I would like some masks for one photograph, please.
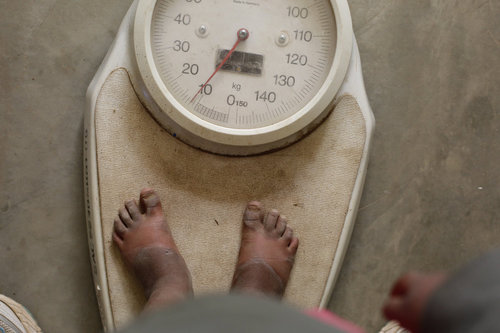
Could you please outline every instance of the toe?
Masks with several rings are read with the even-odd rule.
[[[128,229],[127,228],[119,217],[116,217],[114,221],[114,227],[113,229],[116,234],[117,234],[122,240],[124,236]]]
[[[291,241],[288,247],[293,254],[295,254],[298,248],[299,244],[299,239],[296,237],[292,237]]]
[[[281,215],[280,215],[276,224],[276,228],[275,230],[277,234],[277,235],[281,237],[285,231],[287,226],[287,219],[285,216]]]
[[[112,238],[116,245],[117,244],[120,249],[121,249],[123,244],[123,240],[118,236],[116,232],[114,232],[113,231]]]
[[[257,201],[252,201],[247,204],[243,217],[243,222],[246,226],[254,228],[261,227],[262,225],[264,212],[263,214],[263,208],[261,203]]]
[[[125,226],[130,227],[132,226],[133,222],[133,221],[128,211],[125,207],[121,207],[123,208],[120,208],[118,213],[119,217]]]
[[[152,215],[163,214],[161,203],[160,199],[157,193],[152,189],[147,189],[141,190],[140,199],[140,203],[141,209],[144,213],[148,215]]]
[[[271,232],[275,230],[277,221],[279,216],[279,212],[275,209],[273,209],[269,211],[264,220],[264,226],[267,231]]]
[[[287,227],[282,237],[282,238],[288,246],[289,245],[293,237],[293,229],[287,226]]]
[[[137,203],[136,200],[130,200],[125,203],[125,206],[131,218],[135,221],[139,220],[141,216],[141,212],[140,211]]]

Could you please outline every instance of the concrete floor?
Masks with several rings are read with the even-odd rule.
[[[480,253],[498,245],[500,238],[500,32],[500,2],[490,0],[434,0],[403,1],[350,0],[350,6],[363,62],[366,87],[378,123],[363,198],[347,257],[329,307],[373,332],[384,323],[379,310],[394,278],[409,269],[437,270],[454,268]],[[46,332],[95,332],[101,328],[92,285],[85,233],[82,180],[82,121],[86,88],[105,54],[131,1],[118,0],[98,1],[29,0],[17,1],[0,0],[0,265],[0,292],[16,299],[31,309]]]

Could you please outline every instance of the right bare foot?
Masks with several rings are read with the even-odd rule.
[[[132,268],[144,288],[147,303],[144,309],[150,309],[178,302],[193,294],[190,274],[186,265],[176,246],[167,222],[164,216],[159,197],[153,189],[142,189],[140,196],[139,204],[134,200],[128,200],[120,210],[114,222],[113,240],[119,248],[123,258],[127,265]]]
[[[248,204],[244,213],[242,237],[238,260],[233,278],[231,290],[264,294],[270,296],[281,298],[284,293],[294,261],[299,242],[298,238],[294,237],[292,229],[288,227],[286,218],[280,215],[278,211],[274,209],[269,211],[265,217],[261,203],[253,201]]]

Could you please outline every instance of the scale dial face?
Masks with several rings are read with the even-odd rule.
[[[151,77],[155,87],[158,93],[153,97],[168,116],[181,127],[205,140],[223,144],[240,146],[265,145],[272,149],[272,142],[281,140],[301,131],[320,116],[331,103],[347,69],[348,61],[338,62],[338,22],[334,8],[338,3],[326,0],[142,0],[137,15],[140,27],[139,64],[140,69],[147,67],[146,76]],[[145,66],[141,66],[141,52],[148,61]],[[341,77],[335,81],[333,73]],[[158,102],[157,95],[164,95]],[[349,56],[351,45],[347,45]]]

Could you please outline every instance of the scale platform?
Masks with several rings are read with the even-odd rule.
[[[364,89],[358,49],[354,37],[347,73],[331,105],[332,112],[313,132],[289,146],[259,155],[234,157],[202,151],[179,140],[161,126],[143,101],[149,97],[141,85],[132,43],[133,23],[138,0],[132,6],[123,21],[115,41],[88,90],[84,135],[84,156],[86,212],[90,253],[96,291],[104,328],[111,331],[124,326],[140,313],[145,301],[141,288],[131,273],[125,266],[111,238],[114,217],[125,199],[136,198],[143,187],[152,187],[160,194],[165,212],[178,246],[192,274],[195,295],[228,292],[239,248],[242,212],[247,201],[258,200],[267,208],[277,208],[287,217],[300,241],[295,266],[283,301],[303,308],[326,307],[339,273],[352,231],[365,177],[374,125],[374,119]]]

